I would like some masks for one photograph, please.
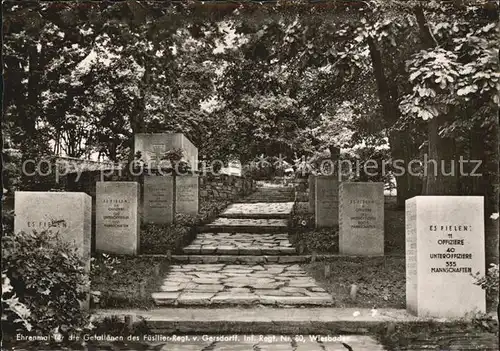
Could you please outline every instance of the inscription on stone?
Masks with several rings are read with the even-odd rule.
[[[84,193],[76,192],[31,192],[17,191],[15,194],[15,232],[23,231],[27,232],[49,230],[55,233],[57,232],[62,240],[74,245],[78,252],[88,265],[90,265],[91,218],[91,211],[92,201],[90,196]]]
[[[315,176],[315,217],[316,227],[320,228],[325,227],[333,227],[339,225],[339,203],[338,194],[339,184],[336,176]]]
[[[96,250],[119,254],[137,254],[139,243],[139,231],[138,208],[139,188],[137,182],[97,182],[96,187]]]
[[[198,176],[194,175],[195,176],[180,176],[176,177],[176,213],[194,215],[198,214],[198,204],[199,189]]]
[[[340,221],[339,250],[341,254],[352,255],[384,255],[384,204],[383,183],[343,182],[340,187]]]
[[[406,212],[407,310],[419,316],[424,316],[457,318],[464,317],[468,312],[485,312],[485,297],[484,290],[473,284],[472,274],[479,272],[483,276],[485,263],[484,250],[484,232],[483,197],[475,196],[418,196],[406,201]]]
[[[173,223],[173,177],[169,176],[146,176],[144,179],[144,189],[143,212],[143,219],[145,223],[156,223],[160,224],[165,223]]]

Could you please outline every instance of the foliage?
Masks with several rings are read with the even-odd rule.
[[[157,291],[158,286],[161,282],[160,276],[167,265],[166,262],[149,257],[140,257],[118,256],[103,254],[99,254],[92,258],[93,268],[91,272],[91,289],[94,296],[96,297],[94,302],[101,308],[151,308],[154,304],[150,293]]]
[[[91,270],[90,272],[91,276],[98,275],[102,275],[104,274],[108,276],[110,275],[112,276],[118,273],[117,268],[120,264],[120,260],[119,258],[105,253],[101,253],[96,256],[91,258]]]
[[[491,296],[498,296],[500,275],[499,274],[499,265],[491,263],[486,275],[482,276],[478,274],[473,275],[475,282],[474,284],[479,286],[487,292]]]
[[[142,336],[152,333],[145,320],[141,319],[131,325],[125,322],[120,318],[116,316],[106,317],[102,320],[96,323],[95,334],[97,335],[101,335],[105,334],[118,336],[121,335],[125,337],[132,335]],[[145,345],[140,345],[142,349]],[[99,343],[99,346],[102,346],[102,343]]]
[[[19,299],[13,291],[13,287],[10,283],[10,280],[5,273],[2,272],[2,325],[8,322],[11,326],[18,324],[20,330],[24,330],[31,331],[31,325],[28,320],[30,316],[30,312],[28,308],[23,303],[19,302]]]
[[[296,203],[292,215],[290,230],[291,237],[290,239],[294,246],[304,253],[311,253],[315,252],[320,253],[338,253],[338,227],[336,228],[315,229],[315,225],[314,214],[308,212],[308,203]]]
[[[188,227],[178,224],[145,224],[141,227],[140,244],[140,249],[142,253],[157,254],[167,254],[167,252],[176,253],[180,253],[182,248],[195,238],[195,233]]]
[[[52,333],[60,333],[65,336],[77,331],[84,326],[86,319],[85,313],[80,307],[80,302],[86,298],[85,288],[88,284],[88,277],[85,271],[85,266],[77,254],[76,249],[61,241],[56,234],[49,230],[31,233],[21,232],[14,235],[6,235],[2,237],[2,246],[3,268],[13,287],[13,291],[21,302],[27,306],[31,313],[27,320],[33,327],[32,332],[36,335],[52,335]]]
[[[304,252],[307,253],[338,253],[338,249],[339,233],[338,228],[329,228],[325,229],[318,229],[301,232],[298,236],[298,243],[295,244],[295,246],[304,247]]]

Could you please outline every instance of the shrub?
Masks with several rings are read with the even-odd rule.
[[[32,334],[37,335],[49,335],[59,332],[63,337],[75,332],[86,324],[86,314],[81,309],[80,302],[86,298],[84,287],[88,285],[88,277],[85,271],[85,266],[74,248],[60,240],[57,235],[49,231],[9,234],[2,237],[3,269],[12,286],[12,293],[28,308],[31,313],[26,319],[33,327]],[[10,323],[3,323],[4,331],[8,334],[15,331]]]
[[[23,303],[19,302],[18,298],[13,291],[13,287],[10,283],[10,280],[5,273],[2,272],[2,324],[10,324],[15,331],[20,330],[24,330],[31,331],[32,327],[28,320],[30,313],[29,309]]]
[[[498,295],[499,289],[499,265],[492,263],[485,276],[481,276],[478,274],[473,275],[475,282],[474,284],[479,286],[483,289],[489,294],[494,295]]]
[[[93,302],[101,308],[149,308],[154,307],[154,302],[150,294],[158,290],[162,281],[160,277],[168,265],[164,259],[160,258],[122,255],[118,256],[101,253],[92,258],[91,283]]]
[[[309,211],[308,202],[296,202],[294,206],[290,228],[290,239],[294,246],[305,251],[302,253],[310,253],[314,252],[323,253],[338,253],[338,227],[319,229],[315,229],[315,223],[314,214]]]
[[[338,253],[338,228],[324,228],[326,229],[321,229],[303,232],[297,235],[295,246],[302,246],[307,253],[317,252],[318,253]]]
[[[172,253],[180,253],[180,250],[194,239],[195,234],[194,230],[181,224],[144,224],[141,229],[140,246],[141,252],[152,254],[166,254],[168,250]]]

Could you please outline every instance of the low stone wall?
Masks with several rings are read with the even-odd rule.
[[[255,183],[251,178],[247,178],[231,175],[207,175],[200,177],[199,190],[199,194],[200,202],[205,201],[223,201],[232,200],[251,194],[255,189]]]

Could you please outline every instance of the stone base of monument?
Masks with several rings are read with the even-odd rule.
[[[471,317],[477,312],[485,312],[486,307],[484,290],[475,284],[472,275],[478,273],[483,276],[485,271],[484,222],[484,200],[482,196],[418,196],[406,201],[406,298],[408,311],[419,316],[444,317],[453,318]]]

